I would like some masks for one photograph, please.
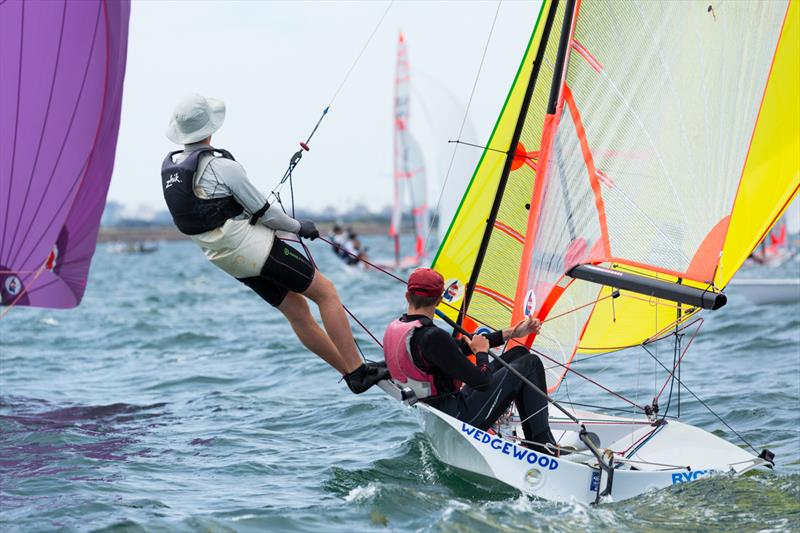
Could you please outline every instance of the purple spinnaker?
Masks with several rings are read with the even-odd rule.
[[[84,293],[112,171],[118,133],[127,50],[127,40],[130,5],[127,0],[38,1],[0,0],[0,302],[5,305],[23,305],[66,309],[78,305]]]

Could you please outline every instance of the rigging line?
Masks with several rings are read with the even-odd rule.
[[[463,141],[459,140],[447,140],[448,144],[460,144],[488,151],[499,153],[507,156],[511,154],[510,150],[503,150],[486,146]],[[515,159],[536,160],[537,158],[529,156],[526,154],[518,154],[514,154]]]
[[[687,352],[692,343],[696,337],[704,321],[700,320],[697,327],[684,348],[679,357],[677,357],[677,361],[673,360],[674,364],[673,367],[663,385],[661,389],[654,399],[656,402],[665,389],[667,384],[674,381],[676,379],[675,372],[678,368],[684,356]],[[679,335],[676,332],[676,343]],[[672,385],[670,389],[672,391]],[[671,392],[670,397],[671,399]]]
[[[652,344],[665,339],[670,338],[673,333],[672,331],[664,336],[661,336],[668,330],[672,329],[672,327],[689,318],[689,315],[684,315],[684,317],[675,320],[642,342],[641,345]],[[699,316],[687,324],[683,325],[678,331],[681,332],[691,327],[699,321],[704,321],[704,317]]]
[[[654,273],[643,268],[639,270],[629,267],[626,264],[613,261],[611,267],[616,270],[625,271],[641,276],[648,277],[657,280],[666,281],[660,277],[658,273]],[[715,286],[713,282],[702,282],[707,284],[706,285],[705,291],[713,290],[711,291],[721,292],[721,289]],[[678,277],[674,274],[666,274],[669,276]],[[660,304],[664,306],[668,304]]]
[[[383,349],[383,345],[367,327],[358,319],[354,313],[349,310],[349,308],[342,303],[342,307],[349,316],[370,336],[381,349]],[[298,237],[298,242],[300,243],[315,269],[317,269],[316,263],[310,250],[304,242]],[[363,359],[366,360],[363,352],[354,337],[354,341]],[[332,245],[330,241],[320,236],[320,239]]]
[[[572,313],[589,306],[594,305],[600,302],[609,298],[613,298],[614,294],[613,293],[604,297],[596,299],[592,301],[569,310],[557,315],[546,318],[542,323],[545,323]]]
[[[634,410],[616,407],[612,407],[594,404],[590,404],[577,402],[570,400],[566,402],[562,400],[562,404],[571,405],[603,410],[604,411],[613,411],[631,414],[638,414],[638,411],[634,411]]]
[[[579,346],[579,350],[590,351],[600,351],[604,352],[596,355],[603,355],[622,350],[640,347],[644,345],[654,344],[663,340],[670,338],[674,334],[671,332],[665,336],[661,336],[666,330],[671,329],[679,321],[675,320],[651,336],[640,343],[627,345],[615,346],[593,347]],[[701,320],[702,316],[681,327],[680,332],[690,327],[695,324],[697,320]],[[680,320],[685,321],[691,317],[686,313]]]
[[[367,327],[343,304],[341,305],[347,313],[375,342],[383,350],[383,345]]]
[[[323,110],[317,122],[305,142],[300,143],[301,149],[294,154],[291,159],[288,167],[280,181],[270,193],[278,199],[278,192],[288,179],[290,182],[290,188],[294,188],[291,179],[293,170],[299,162],[302,157],[303,151],[309,151],[308,144],[316,132],[329,110],[332,104],[349,78],[380,27],[393,4],[395,0],[390,1],[362,48],[349,68],[341,82],[334,93],[328,104]],[[294,214],[293,190],[292,192],[292,210]]]
[[[659,298],[645,298],[641,297],[628,293],[623,294],[622,290],[619,295],[629,298],[645,302],[653,306],[660,306],[674,309],[678,309],[678,306],[671,303],[664,303],[671,301]]]
[[[526,348],[532,353],[545,358],[568,371],[575,373],[578,376],[631,405],[643,411],[644,411],[644,407],[640,406],[639,405],[611,389],[595,381],[578,371],[571,368],[571,366],[560,362],[531,347]]]
[[[609,351],[598,353],[578,359],[573,359],[572,364],[580,363],[603,356],[618,355],[625,349],[641,347],[641,344],[634,344],[636,345],[631,345],[619,347],[613,347],[609,348]],[[668,339],[669,337],[661,337],[649,343],[650,344]],[[586,350],[594,350],[599,348],[593,348],[579,347],[579,349]],[[670,337],[673,335],[671,332]]]
[[[488,50],[492,37],[503,0],[499,0],[497,6],[494,16],[478,68],[458,134],[458,138],[460,139],[466,124],[470,109]],[[442,224],[439,215],[439,209],[448,180],[451,173],[457,151],[458,144],[453,149],[448,167],[438,197],[435,210],[437,223]],[[431,217],[425,239],[423,244],[426,249],[432,229],[434,219]]]
[[[386,16],[393,5],[395,0],[391,0],[388,4],[382,15],[356,58],[353,62],[330,100],[329,107],[337,97],[366,50],[375,35],[382,24]]]
[[[407,284],[407,281],[403,279],[391,272],[347,250],[341,248],[342,252],[343,251],[352,257],[381,272],[404,284]],[[337,247],[332,241],[323,236],[319,236],[318,239],[326,243],[332,247]]]
[[[759,453],[752,444],[731,426],[704,401],[696,394],[681,380],[676,377],[676,381],[685,389],[707,410],[713,415],[732,432],[744,442],[755,454]],[[668,368],[659,360],[644,346],[642,346],[649,355],[654,359],[656,363],[669,372]]]

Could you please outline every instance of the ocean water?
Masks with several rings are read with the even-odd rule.
[[[79,308],[67,311],[14,308],[0,324],[0,529],[4,531],[458,531],[787,531],[800,529],[800,304],[758,308],[734,293],[723,310],[706,314],[706,323],[682,364],[682,380],[757,448],[767,447],[776,453],[776,470],[738,477],[720,476],[598,507],[540,501],[493,482],[466,477],[437,461],[412,412],[375,390],[359,396],[350,393],[334,371],[302,348],[279,313],[208,263],[190,242],[166,243],[153,255],[115,255],[102,245],[96,253],[85,299]],[[381,336],[385,325],[403,310],[403,286],[385,275],[343,267],[323,243],[311,246],[320,267],[335,282],[345,303]],[[653,361],[645,353],[595,358],[579,364],[582,371],[630,396],[648,400],[654,388]],[[738,438],[684,390],[681,396],[681,418],[739,444]],[[620,407],[594,387],[571,378],[559,393],[574,400]],[[373,255],[390,255],[390,242],[384,237],[366,238]],[[356,337],[368,357],[381,357],[367,335],[355,327]]]

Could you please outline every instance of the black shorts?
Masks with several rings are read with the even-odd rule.
[[[301,253],[275,236],[271,250],[259,276],[238,279],[249,287],[271,305],[276,307],[280,305],[289,291],[303,293],[308,289],[314,277],[315,269],[309,260]]]

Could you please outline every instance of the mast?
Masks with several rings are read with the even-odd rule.
[[[402,161],[406,154],[401,152],[401,142],[402,129],[406,126],[408,103],[408,98],[401,98],[400,86],[408,75],[408,66],[403,33],[399,32],[395,74],[394,101],[393,146],[393,179],[394,201],[390,229],[390,234],[394,240],[395,265],[400,265],[400,243],[399,238],[402,222],[402,189],[400,180],[403,179],[401,175],[404,167]]]
[[[520,139],[532,96],[536,83],[554,19],[560,0],[554,0],[551,4],[546,20],[539,46],[533,65],[531,76],[528,83],[510,146],[489,215],[471,274],[466,287],[463,302],[456,321],[460,326],[468,309],[486,253],[511,169],[515,151]],[[574,0],[568,0],[562,32],[562,41],[564,32],[568,35],[571,21],[571,14]],[[556,69],[556,75],[560,80],[560,69]]]
[[[561,87],[561,82],[563,75],[564,65],[569,42],[570,30],[575,9],[575,0],[567,0],[567,4],[564,15],[556,60],[554,67],[554,73],[552,81],[547,113],[552,115],[556,113],[556,108]]]

